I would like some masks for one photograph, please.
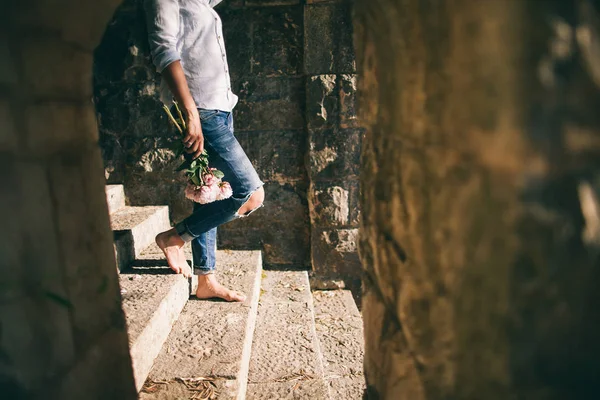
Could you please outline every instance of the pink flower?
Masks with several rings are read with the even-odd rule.
[[[213,186],[202,186],[200,189],[200,194],[199,194],[197,202],[201,204],[206,204],[215,201],[216,197],[216,194],[212,187]]]
[[[188,183],[185,189],[185,197],[193,201],[195,201],[196,191],[196,186],[190,183]]]
[[[211,173],[212,174],[207,174],[203,175],[203,181],[206,186],[211,186],[217,183],[221,180],[217,178]]]
[[[216,200],[217,194],[213,188],[208,186],[196,186],[189,182],[185,190],[185,197],[197,203],[202,204],[206,204],[212,202]]]
[[[216,200],[223,200],[228,198],[232,196],[232,189],[229,183],[227,182],[221,182],[219,185],[219,192],[216,198]]]

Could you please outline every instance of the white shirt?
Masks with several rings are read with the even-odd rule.
[[[184,71],[191,94],[198,108],[231,111],[237,103],[238,98],[232,91],[220,17],[212,8],[223,0],[145,0],[149,40],[152,58],[158,72],[162,72],[172,62],[179,60]],[[161,84],[161,101],[171,105],[173,97],[164,79]]]

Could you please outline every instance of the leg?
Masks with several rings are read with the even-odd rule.
[[[198,277],[198,286],[196,292],[196,296],[201,299],[216,298],[221,298],[227,301],[245,301],[245,296],[232,290],[226,288],[219,284],[214,274],[216,262],[216,246],[217,228],[213,228],[197,237],[192,241],[192,245],[194,272]]]
[[[233,190],[233,196],[228,199],[194,207],[194,213],[176,226],[174,230],[181,246],[188,241],[193,241],[194,261],[195,267],[206,266],[205,268],[195,268],[195,273],[199,275],[199,283],[196,295],[200,298],[219,297],[229,301],[243,301],[243,296],[220,285],[212,273],[201,272],[214,270],[214,247],[210,242],[211,236],[204,235],[214,230],[214,242],[216,242],[216,227],[237,218],[248,216],[252,212],[261,206],[264,199],[263,185],[250,161],[233,134],[233,122],[231,114],[218,111],[212,111],[200,110],[202,127],[205,138],[205,145],[208,153],[211,166],[223,171]]]
[[[187,261],[182,248],[185,243],[181,238],[177,231],[173,228],[161,233],[156,236],[155,241],[166,257],[169,267],[177,273],[182,274],[187,278],[191,277],[192,273],[191,269]]]
[[[191,243],[193,258],[193,265],[194,273],[198,275],[206,275],[214,272],[216,264],[215,256],[217,228],[214,228],[193,239]]]

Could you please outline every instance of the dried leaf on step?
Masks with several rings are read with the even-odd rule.
[[[168,382],[166,381],[161,381],[147,380],[144,384],[141,390],[142,392],[147,393],[154,393],[160,390],[162,386],[168,384]]]

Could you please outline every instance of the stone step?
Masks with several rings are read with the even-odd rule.
[[[204,389],[215,394],[217,399],[234,399],[243,400],[245,397],[252,340],[256,320],[262,268],[261,252],[257,251],[217,251],[217,275],[223,284],[244,292],[248,296],[244,304],[209,300],[199,300],[192,298],[188,301],[157,359],[140,396],[141,400],[190,398],[199,392],[189,390],[188,386]],[[214,398],[209,396],[196,398]]]
[[[107,201],[109,212],[111,214],[121,208],[125,207],[125,196],[124,189],[123,185],[106,185],[105,189]]]
[[[149,245],[148,245],[134,261],[132,265],[136,266],[140,266],[159,265],[168,266],[164,255],[162,251],[154,241]],[[183,248],[187,259],[191,266],[192,258],[192,254],[191,243],[186,243]]]
[[[128,267],[133,260],[137,257],[153,242],[156,235],[161,232],[170,228],[169,215],[169,211],[167,206],[158,206],[132,207],[126,206],[117,210],[110,215],[112,229],[114,233],[114,239],[117,264],[120,271]]]
[[[153,242],[141,252],[142,253],[131,262],[132,269],[145,268],[163,268],[168,267],[167,261],[162,251],[155,242]],[[197,275],[192,275],[188,282],[189,286],[190,296],[195,293],[197,286]],[[192,254],[191,243],[186,243],[183,248],[189,265],[192,266]]]
[[[328,399],[329,395],[323,372],[322,357],[315,329],[313,302],[309,284],[307,271],[264,271],[256,328],[253,342],[248,385],[247,400],[264,399]]]
[[[173,274],[170,269],[162,268],[154,268],[150,269],[137,268],[134,273],[130,270],[125,270],[120,276],[121,293],[123,309],[126,317],[130,348],[136,387],[140,390],[153,365],[154,360],[159,353],[173,326],[189,297],[188,281],[181,275]]]
[[[363,372],[363,364],[364,346],[362,317],[357,307],[351,292],[347,290],[333,290],[329,291],[314,291],[313,296],[315,311],[315,322],[317,335],[323,355],[323,362],[326,380],[329,384],[329,390],[332,399],[339,399],[358,400],[362,399],[365,388],[365,382]]]

